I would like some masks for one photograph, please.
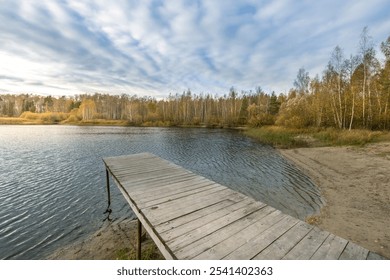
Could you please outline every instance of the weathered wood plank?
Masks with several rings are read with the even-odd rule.
[[[125,164],[132,163],[136,160],[145,160],[151,158],[158,159],[162,159],[150,153],[137,153],[139,154],[125,155],[118,156],[112,157],[105,157],[103,160],[103,161],[111,166],[115,165],[116,164]]]
[[[251,214],[259,210],[266,205],[258,203],[253,202],[246,207],[231,212],[227,215],[212,221],[209,223],[195,229],[181,236],[177,238],[171,240],[167,240],[167,243],[172,250],[176,251],[220,229],[225,227],[230,224],[236,221],[244,218],[248,216],[252,218]]]
[[[322,244],[329,235],[329,232],[323,231],[316,227],[314,227],[296,246],[285,255],[282,259],[295,260],[309,260],[316,251]]]
[[[124,184],[133,183],[137,182],[146,181],[156,180],[163,179],[171,177],[187,175],[187,174],[191,174],[190,172],[186,172],[178,169],[170,170],[170,172],[167,172],[164,170],[151,173],[145,173],[139,174],[135,176],[129,175],[130,176],[125,175],[115,176]]]
[[[304,236],[306,236],[309,231],[312,230],[313,226],[301,221],[300,221],[276,240],[271,245],[266,248],[253,258],[257,260],[279,260],[283,258]]]
[[[180,176],[162,180],[156,180],[145,182],[134,183],[128,184],[124,184],[123,188],[124,187],[129,191],[131,191],[131,194],[137,196],[135,195],[143,194],[148,195],[157,191],[162,190],[166,188],[171,186],[173,187],[177,184],[190,184],[194,181],[205,181],[206,179],[202,179],[195,175],[189,174],[190,175]]]
[[[138,203],[140,207],[145,208],[155,206],[164,203],[171,202],[175,201],[179,199],[182,199],[191,195],[199,194],[204,191],[211,190],[215,188],[214,184],[213,184],[209,182],[204,182],[199,184],[190,186],[185,188],[184,190],[182,189],[176,193],[172,192],[164,192],[164,196],[150,196],[143,200],[140,199]]]
[[[246,247],[252,247],[248,250],[254,249],[255,251],[254,255],[258,253],[258,246],[259,244],[254,241],[255,245],[253,249],[252,242],[252,241],[257,239],[259,235],[263,236],[263,233],[268,231],[270,224],[264,223],[265,219],[261,219],[245,228],[241,231],[234,234],[229,237],[216,245],[195,257],[194,259],[221,259],[225,258],[233,252],[237,250],[242,246],[247,251]],[[284,220],[286,216],[280,215],[278,217],[273,219],[272,224],[278,224],[282,220]],[[242,259],[242,257],[236,255],[232,257],[235,259]],[[245,252],[246,257],[250,255],[250,252]]]
[[[236,197],[237,198],[241,196],[237,193],[233,193],[228,190],[221,190],[218,195],[211,195],[205,199],[198,200],[196,204],[183,205],[183,206],[177,209],[177,211],[173,210],[176,209],[173,207],[170,212],[164,214],[158,213],[158,211],[149,210],[149,213],[145,213],[153,224],[156,225],[163,223],[188,214],[194,212],[198,210],[220,202],[224,200]]]
[[[370,251],[368,254],[367,259],[368,260],[386,260],[386,258],[376,253]]]
[[[117,177],[121,177],[121,178],[130,176],[135,178],[137,176],[144,174],[148,174],[150,175],[159,172],[163,172],[167,173],[171,171],[177,171],[181,169],[176,168],[178,167],[164,165],[160,165],[158,166],[152,166],[150,167],[140,166],[139,165],[137,169],[132,168],[128,168],[119,170],[113,170],[111,171],[115,173]]]
[[[134,182],[128,181],[122,182],[122,186],[132,191],[134,190],[134,193],[136,193],[143,190],[158,185],[159,181],[162,184],[176,183],[187,179],[192,179],[196,178],[196,175],[192,174],[185,174],[187,175],[179,174],[173,174],[175,175],[170,174],[172,175],[167,175],[163,177],[157,178],[144,178],[146,179],[140,181]],[[135,189],[137,186],[138,190]]]
[[[369,251],[366,249],[352,242],[348,242],[344,250],[340,256],[339,260],[363,260],[367,259]]]
[[[139,201],[143,203],[153,201],[156,197],[156,190],[160,194],[159,199],[163,199],[164,197],[168,197],[207,186],[215,184],[215,183],[209,180],[195,178],[195,179],[186,180],[182,180],[178,182],[173,183],[171,182],[167,184],[163,183],[161,186],[157,185],[153,186],[148,186],[147,188],[143,187],[143,189],[139,189],[139,193],[135,195]]]
[[[274,220],[272,224],[267,224],[261,225],[256,229],[258,229],[257,234],[242,245],[227,255],[222,258],[224,259],[251,259],[257,255],[260,252],[267,247],[279,237],[296,224],[299,223],[297,219],[287,215],[282,214],[278,220]]]
[[[194,231],[199,228],[214,221],[230,214],[235,211],[243,208],[248,206],[253,203],[253,199],[247,198],[224,208],[214,212],[210,212],[206,215],[188,222],[179,226],[170,229],[170,230],[160,233],[161,237],[167,240],[173,240],[178,237],[181,238],[181,236],[187,233]]]
[[[240,232],[247,227],[257,221],[265,217],[265,220],[269,220],[271,224],[273,219],[277,219],[281,214],[281,212],[269,206],[265,206],[250,214],[245,216],[240,219],[236,219],[228,223],[228,221],[224,221],[216,227],[212,228],[212,232],[206,236],[191,243],[187,242],[187,246],[177,249],[170,247],[176,256],[181,259],[192,259],[213,247],[224,240],[237,233]]]
[[[347,245],[348,241],[340,237],[330,234],[328,237],[315,253],[311,258],[311,259],[320,260],[331,260],[338,259]]]
[[[215,204],[199,209],[194,212],[188,214],[166,222],[156,226],[155,228],[157,232],[162,233],[166,231],[174,229],[191,222],[209,215],[222,209],[224,209],[245,199],[245,197],[241,198],[233,200],[231,199],[227,199]]]
[[[151,206],[142,208],[142,212],[146,214],[152,212],[157,212],[154,210],[158,210],[159,214],[163,214],[178,209],[187,207],[191,203],[195,204],[205,199],[212,197],[217,197],[221,194],[228,193],[229,195],[229,191],[226,187],[216,184],[212,184],[213,188],[210,188],[199,193],[190,194],[180,199],[180,201],[165,201],[161,203]]]

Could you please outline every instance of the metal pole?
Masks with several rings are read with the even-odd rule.
[[[142,229],[142,225],[139,219],[137,219],[137,229],[138,233],[137,240],[137,259],[140,260],[141,260],[141,243]]]
[[[107,167],[106,169],[106,185],[108,197],[108,206],[106,212],[110,212],[109,213],[111,212],[110,206],[111,202],[110,190],[109,179],[109,173]]]

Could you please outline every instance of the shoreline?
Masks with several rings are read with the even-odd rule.
[[[59,248],[46,257],[47,260],[132,260],[136,259],[137,220],[128,219],[122,219],[113,222],[105,223],[102,228],[81,241]],[[142,242],[142,259],[149,260],[151,259],[156,260],[164,259],[157,247],[143,229]]]
[[[327,231],[356,243],[389,259],[390,256],[390,142],[371,144],[362,147],[334,147],[300,148],[288,150],[279,150],[282,155],[297,166],[317,184],[325,201],[324,205],[319,214],[308,218],[308,221]]]

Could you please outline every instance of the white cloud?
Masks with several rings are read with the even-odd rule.
[[[0,25],[0,60],[6,67],[0,68],[1,88],[13,91],[71,94],[96,91],[118,93],[126,92],[161,96],[170,92],[180,92],[188,88],[195,91],[226,93],[230,86],[246,90],[261,86],[266,90],[285,91],[290,88],[299,68],[303,66],[314,76],[325,67],[332,49],[337,45],[344,48],[347,56],[356,50],[361,30],[365,25],[369,26],[376,44],[387,38],[390,27],[390,19],[383,11],[390,9],[390,4],[383,0],[363,1],[309,1],[300,2],[288,0],[278,1],[156,1],[112,1],[94,0],[78,1],[74,0],[52,1],[17,1],[5,0],[0,11],[0,21],[8,23]],[[17,80],[3,77],[13,77]]]

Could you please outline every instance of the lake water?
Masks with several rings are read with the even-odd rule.
[[[149,128],[58,126],[0,126],[0,259],[41,259],[60,247],[80,240],[102,227],[107,221],[104,212],[107,206],[107,200],[105,188],[105,172],[102,157],[122,155],[143,152],[150,152],[203,176],[271,205],[285,212],[302,219],[318,211],[322,203],[319,192],[311,180],[288,162],[274,149],[244,136],[240,132],[232,130],[189,128]],[[115,185],[111,185],[113,213],[109,216],[115,220],[135,216]]]

